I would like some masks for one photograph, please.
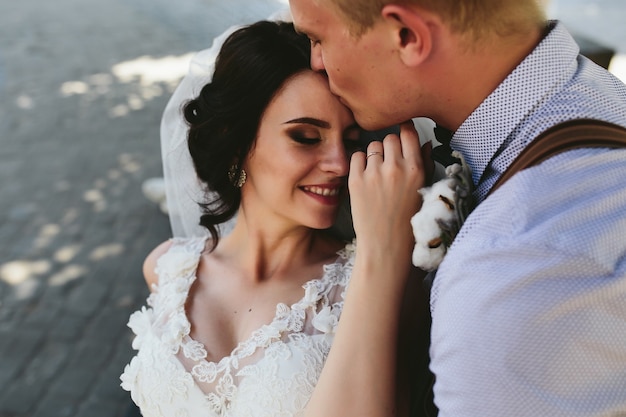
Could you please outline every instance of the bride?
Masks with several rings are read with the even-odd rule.
[[[309,43],[287,23],[261,22],[236,30],[221,46],[211,81],[183,108],[188,127],[188,145],[196,176],[207,191],[200,205],[199,223],[207,231],[196,237],[176,238],[159,245],[146,259],[143,273],[152,292],[145,307],[131,316],[129,325],[136,335],[132,345],[138,352],[121,375],[122,387],[128,390],[144,416],[270,416],[321,415],[409,415],[409,393],[422,392],[424,369],[428,336],[427,305],[418,279],[409,280],[412,239],[409,220],[420,204],[419,190],[424,180],[418,136],[410,122],[402,126],[400,137],[391,135],[382,142],[370,142],[365,153],[359,151],[361,132],[348,109],[330,92],[326,77],[309,69]],[[360,246],[329,233],[347,191],[348,172],[355,231]],[[232,231],[223,235],[219,227],[231,218]],[[384,190],[371,197],[366,191],[374,187]]]

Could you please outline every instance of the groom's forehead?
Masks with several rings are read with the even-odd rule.
[[[338,14],[334,9],[332,1],[306,0],[289,0],[290,9],[295,28],[303,33],[313,30],[316,27],[327,24],[331,19],[335,20],[338,16]]]

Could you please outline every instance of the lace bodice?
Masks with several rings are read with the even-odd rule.
[[[312,393],[331,345],[342,308],[345,290],[352,270],[354,255],[354,244],[349,244],[340,251],[336,262],[324,266],[323,277],[307,282],[303,287],[303,297],[293,305],[278,304],[272,321],[253,332],[251,336],[236,347],[231,354],[217,362],[208,361],[205,347],[190,337],[191,326],[186,316],[185,305],[190,288],[196,278],[196,270],[206,238],[174,239],[172,246],[157,262],[156,272],[160,280],[147,301],[148,306],[132,314],[128,323],[135,335],[132,346],[138,353],[125,368],[121,376],[122,388],[129,391],[134,402],[139,406],[144,417],[241,416],[251,417],[272,416],[300,416]]]

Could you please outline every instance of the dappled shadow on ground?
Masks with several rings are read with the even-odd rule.
[[[119,415],[128,397],[118,386],[118,377],[130,355],[130,335],[126,325],[129,314],[144,302],[147,292],[141,273],[141,264],[148,251],[170,235],[168,219],[141,195],[141,181],[161,173],[158,131],[161,112],[187,66],[189,54],[157,58],[144,56],[114,65],[109,73],[99,73],[60,83],[52,96],[41,99],[13,87],[12,99],[1,104],[4,121],[0,138],[0,167],[3,183],[0,193],[0,388],[0,415],[42,415],[42,409],[57,410],[63,415],[93,415],[108,410],[111,416]]]

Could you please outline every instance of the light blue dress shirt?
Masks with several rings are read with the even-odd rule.
[[[453,136],[451,147],[462,152],[472,168],[479,203],[462,228],[437,273],[431,293],[432,328],[431,367],[436,376],[434,391],[441,417],[592,416],[626,416],[626,150],[582,149],[562,153],[535,167],[520,172],[485,200],[486,193],[524,147],[544,130],[560,122],[580,118],[595,118],[626,126],[626,86],[608,72],[580,55],[579,48],[560,22],[553,22],[549,33],[537,47],[466,120]]]

